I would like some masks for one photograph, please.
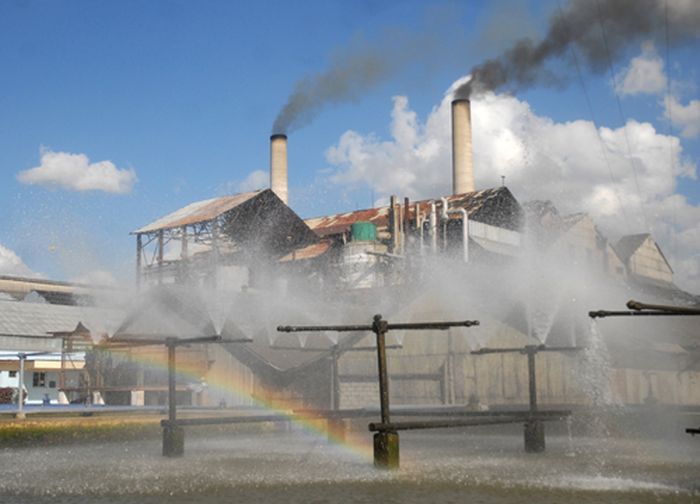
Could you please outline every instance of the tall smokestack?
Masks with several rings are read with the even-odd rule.
[[[287,136],[283,134],[275,134],[270,137],[270,186],[273,192],[286,204],[288,204],[288,172],[287,149]]]
[[[473,173],[472,156],[472,136],[470,102],[468,99],[457,99],[452,102],[451,112],[452,114],[452,148],[453,170],[453,194],[458,194],[475,191],[475,186]]]

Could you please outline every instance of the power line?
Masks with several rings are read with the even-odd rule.
[[[628,159],[630,163],[637,193],[639,197],[639,202],[646,230],[650,231],[649,221],[646,214],[646,209],[643,203],[642,194],[639,183],[637,173],[636,164],[632,155],[631,143],[630,143],[626,119],[623,110],[620,98],[617,92],[617,84],[613,66],[612,58],[604,25],[600,5],[600,1],[596,0],[596,4],[598,13],[598,19],[602,35],[613,86],[613,90],[619,114],[623,122],[623,130],[627,149]]]
[[[671,70],[670,47],[668,12],[668,0],[664,1],[664,16],[665,32],[666,54],[667,77],[666,88],[666,108],[668,123],[669,155],[669,163],[672,179],[675,179],[675,156],[673,136],[673,107],[671,91]],[[678,207],[675,197],[672,202],[673,213],[672,216],[672,231],[671,235],[673,256],[677,255],[677,234],[676,232]]]
[[[571,47],[571,52],[573,60],[591,119],[601,150],[602,156],[607,167],[613,191],[617,200],[628,230],[630,227],[630,223],[624,205],[617,189],[615,186],[618,182],[615,180],[605,144],[602,138],[593,109],[592,104],[585,82],[575,48],[572,44]],[[568,22],[563,12],[560,1],[558,1],[558,6],[561,18],[565,25],[569,28]]]

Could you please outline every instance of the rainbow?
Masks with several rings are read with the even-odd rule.
[[[251,397],[243,378],[238,373],[230,374],[215,370],[211,370],[206,376],[208,387],[231,393],[245,400],[252,400],[254,405],[273,414],[286,417],[305,432],[314,436],[322,437],[331,441],[353,454],[368,460],[373,460],[373,449],[370,436],[362,436],[347,429],[345,436],[340,436],[328,427],[328,422],[319,419],[318,415],[301,403],[285,400],[284,408],[272,398],[275,390],[263,388],[259,397]],[[138,352],[134,353],[124,349],[109,349],[110,352],[128,354],[131,359],[152,368],[168,370],[166,352]],[[200,367],[195,365],[189,361],[178,362],[175,373],[182,378],[188,378],[198,382],[201,378]],[[294,414],[289,410],[306,410],[309,414]]]

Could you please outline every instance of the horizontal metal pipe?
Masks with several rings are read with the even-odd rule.
[[[437,322],[417,323],[390,323],[386,326],[388,330],[412,330],[431,329],[446,330],[452,327],[466,327],[477,326],[481,323],[477,320],[468,320],[464,321]]]
[[[211,336],[188,338],[178,338],[170,336],[162,338],[120,338],[112,342],[108,342],[102,346],[106,347],[117,347],[161,345],[174,345],[176,346],[197,343],[212,343],[221,342],[222,340],[221,336]]]
[[[390,409],[390,415],[394,416],[413,417],[453,417],[476,418],[521,417],[530,416],[529,410],[521,410],[479,411],[471,411],[462,406],[449,408],[417,409],[404,408],[394,409]],[[379,409],[361,408],[357,409],[335,410],[294,410],[294,414],[303,417],[326,418],[351,418],[376,417],[379,413]],[[538,411],[537,415],[543,417],[563,418],[571,415],[571,410],[547,410],[545,411]]]
[[[323,352],[332,351],[332,347],[306,347],[284,346],[271,346],[270,349],[279,350],[290,350],[306,352]],[[338,349],[337,351],[341,353],[357,351],[375,351],[377,350],[376,346],[368,346],[364,347],[352,347],[345,349]],[[388,349],[401,349],[404,347],[401,345],[386,345],[385,348]]]
[[[471,411],[463,409],[460,411],[432,411],[406,410],[390,411],[393,416],[405,416],[428,417],[433,416],[442,417],[485,418],[511,417],[514,416],[530,416],[529,410],[511,411]],[[559,418],[563,418],[571,415],[571,410],[550,410],[548,411],[538,411],[536,416]]]
[[[317,332],[328,331],[346,332],[361,331],[372,331],[373,327],[372,325],[332,325],[330,326],[278,326],[276,331],[283,332],[298,332],[313,331]]]
[[[441,322],[415,323],[390,323],[386,325],[386,330],[411,330],[434,329],[445,330],[451,327],[467,327],[479,325],[479,320],[465,321]],[[276,330],[281,332],[324,331],[336,331],[340,332],[359,331],[374,331],[374,325],[331,325],[329,326],[278,326]]]
[[[599,318],[623,316],[668,316],[699,315],[694,313],[678,313],[666,311],[615,311],[600,310],[596,311],[590,311],[588,314],[590,318]]]
[[[517,417],[507,417],[503,418],[479,419],[443,420],[393,422],[384,424],[382,423],[369,423],[368,430],[372,432],[384,431],[414,430],[459,427],[471,426],[504,424],[517,423],[522,420]]]
[[[260,415],[256,416],[217,417],[176,419],[173,423],[168,420],[161,420],[161,427],[169,427],[172,423],[176,426],[199,426],[206,425],[229,424],[254,423],[269,422],[291,421],[293,419],[288,416],[278,415]]]
[[[557,420],[566,416],[558,417],[547,415],[538,415],[522,414],[520,415],[514,415],[497,418],[480,418],[448,420],[410,421],[402,422],[380,423],[370,423],[368,427],[369,431],[389,431],[412,430],[443,428],[461,427],[518,423],[534,420],[548,421]]]
[[[323,348],[319,347],[315,348],[308,347],[288,346],[271,346],[268,348],[275,350],[293,351],[308,352],[317,352],[315,353],[321,352],[332,351],[332,347],[327,347]]]
[[[543,352],[567,352],[580,351],[584,349],[584,347],[568,347],[556,346],[548,347],[544,345],[530,345],[530,346],[510,348],[482,348],[478,350],[469,352],[473,355],[480,355],[496,353],[521,353],[525,354],[530,352],[534,353]]]
[[[352,347],[342,351],[345,352],[353,352],[376,351],[378,347],[374,346],[365,346],[361,347]],[[403,345],[393,344],[389,345],[385,345],[386,350],[393,349],[403,349]]]
[[[665,311],[676,314],[695,315],[700,315],[700,309],[696,308],[666,305],[648,304],[633,300],[629,300],[626,305],[629,309],[638,311],[643,310],[650,310]]]

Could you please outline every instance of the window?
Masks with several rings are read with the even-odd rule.
[[[14,378],[17,377],[17,371],[9,371],[9,376],[10,378]]]
[[[52,380],[50,381],[49,382],[49,388],[56,388],[56,381]]]
[[[43,372],[34,372],[33,375],[33,387],[45,387],[46,385],[46,374]]]

